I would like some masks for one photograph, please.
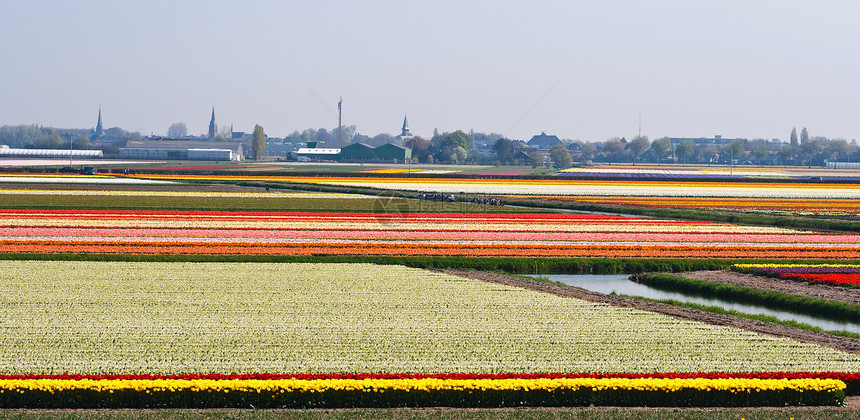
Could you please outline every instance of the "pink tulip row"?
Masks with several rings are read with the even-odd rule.
[[[93,228],[36,227],[0,227],[0,239],[16,239],[46,237],[57,239],[65,237],[78,238],[108,239],[113,237],[178,238],[243,238],[263,240],[268,239],[350,239],[373,240],[443,240],[476,241],[484,240],[499,241],[600,241],[623,242],[671,242],[740,243],[827,244],[841,244],[860,243],[860,235],[838,235],[769,233],[745,234],[705,233],[660,233],[610,232],[482,231],[478,230],[460,231],[440,231],[366,230],[362,229],[340,230],[272,229],[223,229]]]

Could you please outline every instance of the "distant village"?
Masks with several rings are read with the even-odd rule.
[[[284,138],[268,137],[255,146],[253,134],[228,128],[218,128],[213,107],[207,135],[189,136],[183,122],[172,125],[165,136],[143,135],[116,127],[104,129],[100,108],[96,126],[90,129],[61,129],[32,125],[0,126],[0,157],[31,158],[111,158],[145,160],[241,161],[246,159],[309,162],[321,162],[520,165],[536,167],[563,168],[576,165],[657,163],[825,166],[835,168],[860,168],[860,152],[856,140],[832,139],[821,136],[811,136],[805,128],[792,128],[785,139],[756,139],[713,137],[665,137],[650,139],[646,136],[616,137],[595,141],[565,139],[544,132],[536,133],[529,139],[509,139],[500,134],[458,131],[441,133],[435,130],[431,138],[412,135],[406,116],[401,123],[399,135],[381,134],[371,137],[358,133],[355,126],[340,125],[330,130],[322,128],[297,131]]]

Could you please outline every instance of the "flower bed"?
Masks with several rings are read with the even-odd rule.
[[[688,182],[680,181],[620,181],[610,180],[588,181],[573,179],[490,179],[435,178],[357,177],[311,177],[294,176],[272,177],[238,176],[158,175],[139,175],[146,179],[163,180],[260,181],[366,187],[382,189],[457,194],[462,192],[472,194],[514,195],[597,196],[703,197],[721,197],[835,199],[860,199],[860,184],[830,184],[826,183],[806,184],[770,182],[734,182],[730,183],[699,181]]]
[[[47,261],[0,261],[0,374],[184,374],[269,372],[321,374],[360,372],[417,373],[464,372],[482,374],[502,372],[617,373],[678,372],[820,371],[860,372],[860,356],[815,345],[760,335],[747,331],[686,321],[648,312],[616,307],[402,266],[379,266],[370,264],[178,263]]]
[[[850,353],[734,329],[680,320],[648,312],[615,307],[417,269],[365,264],[177,263],[40,261],[0,261],[0,374],[0,407],[322,407],[582,405],[717,406],[837,404],[856,387],[860,358]]]
[[[860,259],[860,235],[793,231],[788,229],[599,215],[555,214],[446,214],[427,213],[257,212],[6,210],[0,212],[0,253],[171,254],[322,255],[526,257],[655,258],[773,258],[811,259]]]
[[[860,287],[860,265],[841,264],[821,264],[817,265],[799,264],[739,264],[734,266],[735,270],[748,273],[801,281],[812,284],[819,283],[852,287]]]
[[[805,198],[768,198],[758,197],[754,198],[744,197],[682,197],[660,196],[630,196],[626,195],[608,196],[571,196],[567,197],[551,196],[531,196],[520,195],[507,197],[511,199],[530,199],[561,200],[571,202],[664,208],[673,209],[696,209],[741,211],[752,213],[779,215],[808,215],[853,216],[860,215],[860,197],[836,199],[817,198],[813,199]]]
[[[719,378],[662,378],[654,377],[632,378],[611,377],[455,378],[420,377],[389,378],[368,376],[360,378],[205,379],[150,378],[142,379],[76,379],[46,378],[0,379],[0,407],[56,408],[183,407],[356,407],[441,406],[464,407],[549,406],[578,406],[601,405],[628,406],[770,406],[793,405],[841,405],[844,401],[845,383],[839,380],[812,378],[797,379]]]

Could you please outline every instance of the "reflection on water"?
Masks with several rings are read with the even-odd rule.
[[[770,309],[765,307],[690,294],[679,292],[674,292],[658,289],[631,281],[628,274],[606,275],[552,275],[532,275],[531,277],[545,278],[554,281],[600,293],[608,294],[612,293],[656,299],[668,299],[705,305],[723,307],[721,308],[752,314],[763,314],[773,316],[781,320],[791,320],[808,324],[819,327],[825,330],[843,330],[860,334],[860,324],[812,317],[808,315]]]

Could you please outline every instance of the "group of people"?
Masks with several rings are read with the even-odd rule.
[[[456,201],[456,200],[453,194],[431,193],[420,193],[419,198],[420,200],[435,201],[452,202]]]
[[[473,198],[472,203],[478,204],[498,206],[504,205],[503,204],[502,200],[494,198],[480,197],[477,196]]]
[[[453,194],[435,193],[422,193],[419,194],[419,200],[435,201],[448,202],[453,202],[458,201]],[[504,204],[501,199],[493,198],[474,196],[470,203],[477,204],[500,206]]]

